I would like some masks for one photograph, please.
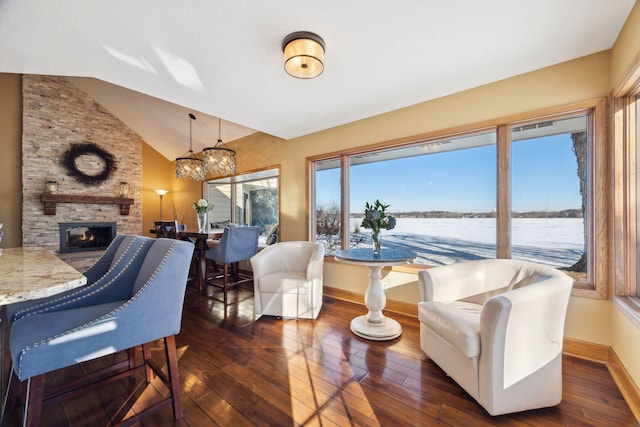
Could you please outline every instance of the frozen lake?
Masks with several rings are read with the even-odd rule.
[[[392,230],[382,230],[382,247],[389,247],[410,249],[418,253],[417,263],[440,265],[459,261],[486,258],[495,258],[496,244],[496,220],[489,218],[398,218],[396,227]],[[580,259],[584,249],[583,218],[513,218],[512,223],[512,258],[540,262],[558,267],[570,266]],[[361,234],[353,234],[354,246],[370,247],[369,229],[360,229]],[[354,219],[351,225],[352,231],[361,220]]]

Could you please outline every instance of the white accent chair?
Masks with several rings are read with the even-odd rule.
[[[492,415],[497,415],[557,405],[562,400],[562,353],[565,316],[573,282],[570,277],[554,268],[524,261],[501,259],[491,259],[458,263],[419,271],[419,282],[421,301],[418,305],[420,325],[420,346],[425,353]]]
[[[259,252],[250,259],[253,272],[254,288],[254,308],[256,317],[263,315],[279,316],[285,318],[317,318],[322,305],[324,248],[321,244],[305,241],[290,241],[277,243],[267,247]]]

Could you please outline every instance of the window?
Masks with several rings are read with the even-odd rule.
[[[341,214],[340,199],[341,195],[340,186],[340,159],[331,159],[320,161],[315,163],[315,181],[316,185],[315,198],[315,220],[316,228],[315,230],[316,240],[323,243],[327,252],[332,252],[341,248]]]
[[[279,169],[274,169],[250,173],[205,182],[205,196],[214,206],[209,215],[209,220],[213,228],[225,227],[230,224],[259,226],[262,239],[275,226],[279,224]]]
[[[432,141],[397,149],[351,156],[349,171],[349,194],[351,246],[370,245],[370,230],[360,227],[366,202],[373,204],[378,198],[384,204],[388,204],[397,221],[395,229],[382,232],[383,246],[399,248],[409,246],[418,253],[417,263],[437,265],[478,258],[494,258],[496,254],[495,240],[496,232],[495,208],[496,196],[496,159],[495,132],[452,139]]]
[[[594,244],[595,227],[594,223],[595,187],[592,182],[596,165],[595,134],[595,119],[599,104],[569,109],[573,113],[550,112],[541,119],[498,122],[491,128],[476,132],[453,132],[407,142],[393,147],[377,147],[310,160],[311,199],[315,200],[311,223],[316,225],[313,238],[324,243],[328,251],[371,246],[370,230],[360,227],[366,202],[373,203],[378,199],[389,206],[388,212],[396,218],[396,228],[382,231],[382,248],[409,248],[418,254],[415,264],[439,265],[474,259],[504,257],[534,261],[563,269],[580,283],[592,288],[595,282],[593,273],[596,260]]]
[[[511,233],[512,258],[542,263],[570,271],[573,277],[582,281],[587,280],[587,266],[589,226],[589,200],[588,141],[588,115],[581,115],[565,119],[537,122],[512,128],[511,135],[512,216]]]

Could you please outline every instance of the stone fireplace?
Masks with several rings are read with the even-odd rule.
[[[24,75],[22,85],[23,106],[22,175],[22,245],[43,247],[61,253],[60,257],[77,269],[83,271],[94,263],[102,253],[102,249],[83,247],[79,252],[65,252],[61,245],[60,224],[77,223],[115,223],[115,232],[122,234],[142,234],[141,194],[142,182],[142,139],[99,104],[63,77]],[[109,179],[99,184],[85,184],[69,175],[62,162],[63,155],[71,145],[90,141],[115,157],[117,169]],[[54,214],[46,215],[42,198],[47,180],[57,180],[59,197],[73,196],[62,203],[58,202]],[[101,200],[119,197],[120,181],[129,183],[129,198],[134,199],[127,214],[123,213],[117,202],[105,203]],[[92,162],[97,160],[89,157],[84,162]],[[77,242],[80,247],[85,243]],[[79,232],[72,231],[73,236]]]

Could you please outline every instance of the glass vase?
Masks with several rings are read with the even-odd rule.
[[[378,256],[380,255],[381,241],[381,237],[380,230],[378,229],[372,229],[371,238],[372,236],[372,248],[374,257]]]
[[[198,230],[201,234],[207,231],[207,213],[205,212],[201,212],[203,213],[198,212],[197,214]]]

